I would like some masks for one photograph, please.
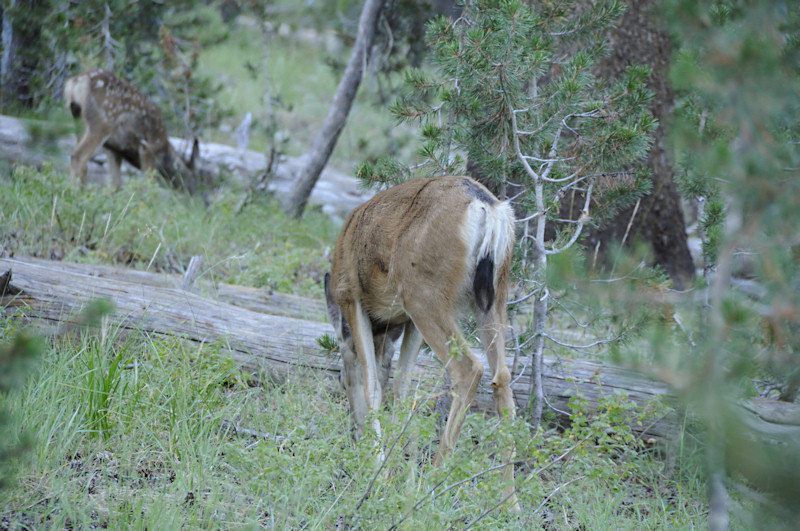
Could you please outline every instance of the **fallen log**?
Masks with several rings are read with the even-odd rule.
[[[74,150],[77,141],[73,127],[32,120],[26,120],[0,115],[0,158],[11,164],[23,164],[40,167],[47,161],[52,161],[59,170],[68,171],[70,153]],[[199,164],[204,171],[214,176],[224,173],[232,179],[247,183],[262,176],[267,166],[267,157],[262,153],[251,150],[242,150],[226,145],[207,142],[200,142]],[[309,199],[311,203],[321,205],[323,211],[333,217],[342,219],[354,208],[367,200],[373,194],[359,188],[354,177],[325,168]],[[306,163],[305,157],[283,157],[279,160],[274,173],[266,184],[267,190],[280,196],[289,192],[296,177]],[[104,150],[100,148],[87,165],[87,178],[89,182],[102,183],[107,181],[107,168]],[[181,155],[191,150],[191,141],[178,138],[169,138],[174,147]],[[141,172],[123,163],[123,179],[134,178]]]
[[[199,343],[215,343],[228,350],[234,361],[256,377],[266,375],[280,383],[300,367],[328,373],[334,386],[340,367],[340,361],[319,346],[316,340],[324,334],[333,334],[333,329],[326,323],[258,312],[178,289],[180,278],[128,270],[112,277],[115,268],[38,260],[0,259],[0,272],[11,270],[11,284],[17,291],[2,297],[0,311],[4,316],[16,313],[45,330],[78,323],[81,309],[94,299],[109,299],[116,308],[109,321],[123,333],[141,331],[149,334],[177,336]],[[643,407],[655,398],[670,398],[667,386],[625,369],[587,360],[547,359],[544,380],[549,403],[557,410],[568,411],[570,398],[579,394],[594,408],[603,397],[623,391],[630,400]],[[676,432],[676,420],[673,414],[655,420],[651,425],[632,427],[644,438],[664,441]],[[440,362],[424,351],[419,356],[412,379],[412,386],[442,373]],[[525,408],[531,369],[519,367],[522,372],[512,385],[519,408]],[[493,403],[488,379],[485,374],[474,405],[477,410],[492,411]],[[232,292],[227,292],[230,300],[236,299]]]
[[[213,282],[201,274],[190,291],[210,299],[224,302],[256,312],[315,321],[326,321],[326,315],[323,301],[264,289]],[[88,264],[54,261],[31,257],[15,258],[18,264],[14,269],[20,269],[24,265],[40,266],[50,270],[55,275],[70,273],[133,283],[156,288],[166,288],[181,289],[185,278],[180,274],[148,272],[121,267],[99,264]]]
[[[123,333],[142,332],[153,335],[178,336],[197,343],[214,343],[228,351],[235,362],[256,378],[267,377],[276,382],[283,382],[304,367],[326,376],[331,389],[336,389],[341,361],[318,346],[317,339],[324,334],[334,334],[329,324],[316,321],[325,313],[321,301],[249,288],[212,283],[201,278],[199,289],[208,290],[206,297],[180,289],[182,276],[145,272],[109,266],[54,262],[30,258],[20,259],[0,258],[0,315],[18,315],[43,330],[56,330],[64,325],[79,324],[81,309],[94,299],[109,299],[116,308],[109,321]],[[545,358],[543,381],[549,404],[560,415],[569,411],[569,400],[577,395],[586,400],[589,410],[595,409],[603,398],[622,393],[639,407],[646,407],[654,398],[669,402],[674,399],[667,386],[633,371],[591,360]],[[791,449],[800,446],[800,405],[758,398],[737,405],[738,415],[752,434],[752,440],[771,446]],[[680,434],[676,413],[669,413],[648,424],[630,426],[643,440],[662,444]],[[441,364],[424,350],[418,358],[412,377],[412,385],[435,392],[442,373]],[[530,368],[517,367],[518,378],[512,384],[518,409],[527,408]],[[488,378],[485,374],[474,404],[475,411],[492,411],[493,403]]]

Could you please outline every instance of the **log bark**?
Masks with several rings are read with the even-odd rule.
[[[289,317],[313,321],[325,321],[326,317],[324,301],[257,288],[213,282],[203,277],[202,273],[190,290],[196,294],[208,299],[209,303],[219,301],[259,313]],[[147,272],[128,268],[97,264],[85,264],[46,260],[38,258],[27,257],[14,259],[17,265],[13,268],[16,276],[22,267],[37,266],[49,271],[55,276],[74,274],[107,279],[113,281],[137,284],[152,288],[182,289],[184,277],[179,274]],[[0,265],[0,276],[8,268]],[[5,259],[0,258],[0,263]]]
[[[93,300],[100,298],[111,300],[115,309],[109,320],[122,333],[143,333],[159,336],[179,336],[199,344],[213,343],[228,351],[234,361],[256,378],[268,377],[280,383],[304,367],[326,376],[331,389],[336,388],[341,363],[337,356],[325,352],[316,342],[324,333],[333,334],[333,328],[326,323],[297,317],[301,315],[318,319],[323,313],[321,301],[220,284],[198,280],[197,291],[208,290],[208,297],[178,289],[182,276],[149,273],[105,266],[51,262],[45,260],[0,258],[0,276],[11,271],[7,290],[0,299],[0,316],[16,315],[45,331],[80,322],[80,310]],[[589,408],[596,407],[601,399],[623,391],[632,402],[643,407],[656,398],[668,401],[673,399],[666,384],[651,380],[636,372],[591,360],[545,358],[543,382],[549,405],[557,411],[569,411],[569,400],[577,395],[588,401]],[[783,441],[800,440],[800,405],[779,404],[761,399],[748,402],[741,410],[749,415],[758,432]],[[434,392],[442,369],[435,357],[423,351],[417,360],[411,384]],[[672,413],[648,425],[631,427],[645,440],[667,442],[679,433],[677,417]],[[512,385],[518,408],[526,409],[531,368],[526,367]],[[493,401],[487,372],[482,380],[473,408],[479,411],[493,411]]]
[[[673,53],[670,35],[659,24],[658,7],[660,3],[652,0],[627,2],[627,10],[609,33],[608,39],[613,51],[599,63],[595,73],[607,80],[617,80],[630,65],[648,65],[652,71],[648,84],[654,95],[651,111],[660,124],[654,135],[654,143],[648,155],[647,166],[652,172],[653,189],[651,193],[643,198],[637,211],[632,207],[620,212],[604,229],[588,234],[584,244],[588,250],[601,243],[600,251],[605,250],[610,242],[627,242],[628,246],[637,239],[649,242],[652,248],[654,261],[663,267],[677,289],[687,289],[691,284],[695,270],[689,247],[680,193],[675,178],[676,173],[668,145],[666,124],[670,122],[674,104],[674,96],[668,73]],[[628,240],[623,240],[631,224]]]
[[[217,343],[229,351],[233,360],[245,370],[257,377],[266,375],[280,383],[301,366],[331,375],[331,386],[335,385],[340,367],[340,359],[323,351],[316,340],[325,333],[333,335],[333,328],[326,323],[285,316],[285,307],[272,308],[265,293],[262,299],[246,288],[219,287],[217,292],[238,306],[178,289],[181,281],[180,275],[161,275],[102,266],[63,263],[32,259],[0,259],[0,272],[12,271],[11,286],[19,290],[18,294],[3,296],[0,313],[8,316],[17,312],[44,330],[53,330],[65,324],[77,324],[80,320],[80,310],[92,300],[101,298],[110,300],[116,308],[110,320],[123,334],[138,331],[158,335],[180,336],[197,343]],[[636,404],[644,405],[655,397],[670,398],[666,385],[648,380],[631,371],[587,360],[545,359],[544,389],[551,405],[557,409],[568,412],[568,400],[579,393],[594,406],[601,398],[622,389]],[[434,392],[430,380],[441,374],[441,366],[435,357],[423,351],[418,358],[411,385],[422,381]],[[638,429],[645,438],[665,439],[675,430],[676,420],[671,417]],[[531,371],[527,367],[513,384],[518,408],[525,408]],[[489,379],[485,374],[473,408],[491,412],[493,403]],[[321,302],[309,302],[307,313],[319,315]],[[303,306],[302,299],[283,295],[278,299],[291,300],[294,307]]]

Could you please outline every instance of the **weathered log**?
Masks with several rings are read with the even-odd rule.
[[[79,323],[80,309],[93,299],[102,298],[111,300],[116,308],[111,320],[122,331],[141,331],[151,334],[178,336],[200,343],[219,342],[243,368],[257,376],[266,374],[282,382],[296,367],[306,367],[338,376],[340,361],[322,350],[315,340],[332,329],[328,324],[302,318],[323,319],[324,309],[321,301],[238,286],[211,283],[200,278],[198,289],[210,295],[206,297],[179,289],[182,279],[181,275],[153,273],[102,265],[77,264],[27,258],[23,259],[0,259],[0,274],[6,287],[0,311],[3,315],[18,312],[44,329]],[[641,407],[654,398],[672,399],[666,385],[649,379],[636,372],[594,361],[546,358],[544,384],[550,405],[557,410],[568,411],[570,398],[579,394],[594,408],[605,397],[621,392]],[[742,404],[741,410],[746,422],[765,439],[787,444],[800,441],[800,406],[763,399],[755,399]],[[677,431],[675,417],[667,416],[650,425],[633,427],[642,437],[666,440]],[[441,373],[441,366],[435,358],[423,352],[418,359],[413,380],[431,386],[430,379]],[[526,368],[513,385],[518,407],[525,409],[530,370]],[[476,400],[476,409],[490,411],[493,403],[485,377]]]
[[[216,342],[231,353],[232,359],[245,370],[257,376],[265,374],[280,382],[300,366],[338,376],[340,365],[338,358],[327,353],[318,345],[317,338],[334,330],[326,323],[261,313],[178,289],[181,277],[95,266],[28,259],[0,259],[0,271],[12,270],[12,285],[21,292],[2,298],[3,313],[19,312],[26,318],[45,328],[78,323],[80,309],[93,299],[109,299],[116,309],[110,319],[122,332],[141,331],[151,334],[178,336],[200,343]],[[558,410],[569,411],[569,399],[579,393],[594,408],[602,397],[623,391],[633,402],[643,406],[656,397],[670,398],[666,385],[649,380],[634,372],[595,361],[560,359],[547,359],[546,363],[545,388],[550,404]],[[424,352],[419,356],[412,379],[413,385],[420,381],[432,391],[430,380],[443,372],[436,358]],[[647,426],[633,426],[643,437],[664,440],[677,430],[674,416],[666,416]],[[525,369],[513,384],[518,407],[525,408],[527,404],[525,393],[529,386],[530,369]],[[476,409],[490,411],[493,404],[488,378],[484,377],[475,402]],[[232,300],[237,299],[233,291],[221,290]],[[266,304],[261,304],[260,311],[271,311]],[[244,298],[252,300],[252,292]],[[318,313],[318,307],[308,313]]]
[[[200,275],[192,288],[192,292],[210,299],[227,303],[256,312],[321,322],[326,319],[324,303],[319,300],[257,288],[212,282]],[[182,287],[183,276],[177,274],[148,272],[127,268],[98,264],[88,264],[53,261],[29,257],[14,259],[19,263],[15,269],[22,268],[22,264],[37,265],[50,270],[53,274],[72,273],[126,282],[159,288],[171,288],[178,289]]]
[[[138,331],[153,335],[178,336],[199,343],[215,342],[229,352],[234,361],[257,378],[267,376],[280,383],[303,367],[330,376],[322,379],[335,389],[340,366],[338,358],[327,353],[317,344],[317,337],[334,332],[328,324],[297,317],[324,318],[322,301],[250,288],[212,283],[200,277],[197,288],[210,295],[206,297],[179,289],[182,279],[180,275],[158,274],[108,266],[54,262],[36,259],[0,259],[0,277],[5,290],[0,294],[0,316],[18,313],[42,329],[57,329],[66,324],[79,324],[81,309],[94,299],[108,298],[116,308],[110,320],[123,333]],[[638,406],[645,407],[652,399],[673,400],[666,385],[629,370],[596,361],[546,358],[543,378],[548,403],[557,411],[569,411],[569,400],[578,394],[587,401],[589,408],[596,408],[602,398],[621,393]],[[800,405],[758,398],[738,404],[736,409],[743,423],[761,444],[791,448],[800,446]],[[412,384],[435,394],[442,371],[439,361],[424,351],[418,358],[412,377]],[[664,443],[678,435],[677,417],[669,414],[649,424],[631,426],[642,439]],[[530,369],[518,367],[519,377],[512,385],[518,408],[526,408]],[[488,378],[484,377],[473,406],[476,410],[491,411],[493,404]]]
[[[52,134],[59,128],[53,124],[21,119],[0,115],[0,158],[12,164],[19,163],[38,167],[51,160],[57,168],[67,171],[69,166],[69,156],[76,145],[76,137],[72,132]],[[265,154],[250,150],[241,150],[227,145],[200,142],[200,168],[212,175],[219,175],[222,171],[231,178],[247,182],[263,174],[268,163]],[[322,210],[334,217],[343,218],[348,212],[368,199],[373,193],[359,189],[356,178],[325,168],[311,195],[310,202],[322,206]],[[305,157],[281,157],[274,174],[267,184],[267,189],[279,196],[288,194],[296,177],[307,162]],[[103,150],[99,150],[88,164],[87,178],[90,182],[101,183],[107,181],[107,167]],[[191,147],[191,141],[175,138],[169,138],[178,153],[185,154]],[[122,175],[124,179],[134,177],[140,173],[124,163]],[[47,135],[35,133],[47,131]]]

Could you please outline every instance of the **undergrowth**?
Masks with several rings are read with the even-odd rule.
[[[0,395],[0,410],[8,412],[9,448],[27,447],[28,452],[12,457],[13,478],[0,493],[0,529],[41,528],[126,528],[455,529],[587,528],[650,529],[705,526],[704,487],[694,465],[665,470],[663,460],[631,433],[630,424],[649,423],[662,406],[633,407],[626,397],[609,392],[595,412],[577,395],[571,403],[572,423],[531,434],[523,420],[499,422],[494,416],[468,415],[454,454],[441,468],[432,468],[440,422],[435,413],[434,380],[421,385],[403,405],[378,412],[384,435],[380,442],[368,433],[357,445],[351,437],[347,401],[325,377],[299,370],[284,381],[250,387],[251,375],[241,372],[222,345],[122,332],[101,319],[94,326],[67,330],[49,339],[39,363],[22,387]],[[285,218],[270,197],[257,197],[237,214],[241,191],[223,190],[208,205],[145,178],[130,179],[118,193],[96,185],[80,189],[59,171],[20,168],[0,176],[0,254],[122,265],[144,270],[181,273],[193,255],[205,256],[207,279],[269,288],[321,297],[321,279],[328,266],[325,249],[332,245],[339,228],[319,212],[308,212],[300,222]],[[502,488],[500,450],[511,440],[516,448],[516,489],[523,512],[516,516],[499,507]],[[2,342],[14,336],[19,322],[6,316],[0,324]],[[376,472],[376,453],[381,447],[387,459]],[[692,461],[688,451],[678,461]]]
[[[387,409],[378,413],[384,432],[385,466],[376,474],[375,457],[378,443],[368,435],[355,445],[350,434],[346,399],[313,373],[298,372],[284,381],[250,388],[249,381],[219,346],[137,335],[124,336],[113,327],[102,325],[50,339],[41,363],[21,390],[2,397],[13,419],[11,433],[32,433],[29,459],[19,459],[15,481],[0,496],[0,528],[200,528],[411,529],[453,528],[512,529],[528,528],[573,529],[578,528],[655,529],[704,525],[703,486],[698,479],[664,474],[661,461],[633,437],[627,425],[642,413],[628,408],[625,396],[610,394],[602,411],[587,411],[582,400],[573,401],[574,424],[562,430],[543,431],[533,438],[525,425],[474,414],[467,417],[455,454],[438,470],[430,464],[437,447],[437,419],[425,384],[396,410],[397,423]],[[513,441],[517,449],[516,487],[523,510],[519,516],[497,508],[502,482],[498,450],[505,441]],[[6,321],[4,335],[13,332],[13,323]]]
[[[229,38],[201,46],[197,69],[199,75],[219,82],[218,104],[230,113],[220,129],[206,129],[203,140],[234,144],[233,131],[249,111],[252,117],[249,149],[265,152],[272,141],[271,121],[275,120],[275,139],[287,155],[298,156],[308,151],[326,116],[342,72],[331,65],[346,63],[350,52],[350,46],[338,41],[328,50],[322,42],[334,37],[297,25],[287,23],[284,28],[287,33],[272,30],[269,40],[267,61],[264,65],[264,37],[255,19],[244,17],[232,24]],[[365,76],[329,164],[345,172],[351,171],[355,161],[370,159],[389,154],[409,153],[413,148],[414,130],[397,123],[382,101],[388,97],[382,93],[382,84],[397,84],[402,75],[396,73],[381,82],[371,70]],[[311,36],[316,42],[306,42],[302,35]]]

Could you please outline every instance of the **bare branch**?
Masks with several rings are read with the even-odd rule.
[[[575,482],[580,481],[586,478],[586,476],[580,476],[558,486],[547,496],[543,500],[531,514],[526,521],[521,527],[523,528],[527,528],[529,523],[534,516],[548,503],[550,499],[562,489]]]
[[[627,329],[619,335],[613,338],[609,339],[598,340],[589,344],[583,345],[576,345],[562,342],[553,337],[546,333],[543,333],[542,336],[551,341],[561,346],[577,350],[584,350],[592,348],[601,345],[609,344],[615,341],[619,340],[625,336],[628,331]]]
[[[524,223],[531,220],[535,219],[540,216],[545,214],[545,212],[535,212],[535,213],[527,217],[519,219],[515,219],[516,223]]]
[[[532,160],[536,162],[546,163],[565,162],[576,159],[574,157],[563,158],[549,159],[544,159],[529,155],[523,155],[524,158]]]
[[[509,305],[518,304],[525,301],[529,299],[538,293],[538,291],[533,291],[522,297],[515,300],[511,301],[508,302]]]
[[[634,266],[632,270],[626,274],[622,276],[608,279],[591,279],[590,282],[606,283],[610,283],[625,280],[631,277],[633,273],[645,266],[645,262],[641,262]]]
[[[587,190],[584,207],[576,225],[576,228],[568,242],[563,246],[559,248],[553,248],[545,251],[546,255],[557,254],[563,252],[574,244],[580,235],[585,224],[589,219],[589,207],[593,185],[594,184],[590,184]]]
[[[560,128],[555,132],[553,143],[550,150],[549,154],[551,161],[547,163],[546,168],[542,173],[542,179],[547,181],[550,173],[554,165],[556,159],[558,142],[559,142],[561,135],[562,129]]]
[[[571,415],[567,412],[557,408],[551,404],[546,395],[544,395],[544,400],[546,405],[552,410],[558,413],[567,417]]]

